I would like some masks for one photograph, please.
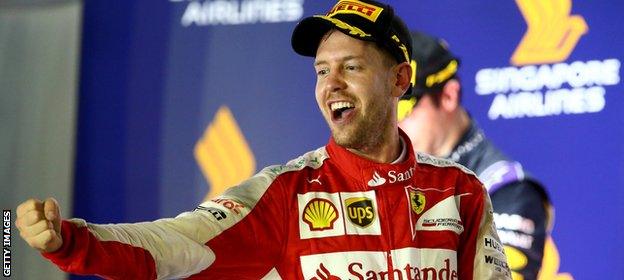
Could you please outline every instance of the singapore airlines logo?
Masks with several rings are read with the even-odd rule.
[[[304,0],[231,0],[169,0],[167,1],[186,6],[183,14],[180,19],[180,23],[183,27],[200,26],[198,27],[221,25],[241,25],[270,23],[289,22],[297,22],[304,15]]]
[[[206,199],[213,197],[221,193],[228,187],[233,186],[250,177],[255,171],[256,166],[255,157],[236,121],[232,113],[227,106],[222,106],[217,112],[214,118],[194,147],[194,156],[202,172],[210,185],[210,192],[207,194]]]
[[[588,32],[588,27],[583,17],[579,15],[570,15],[572,5],[571,0],[515,0],[528,26],[525,34],[511,58],[511,64],[518,65],[539,64],[560,62],[567,59],[577,44],[581,36]]]

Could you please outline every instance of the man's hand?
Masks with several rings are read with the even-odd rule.
[[[60,209],[57,201],[53,198],[49,198],[44,201],[34,199],[30,199],[21,204],[17,208],[17,213],[16,226],[20,232],[20,236],[32,247],[43,252],[53,252],[59,249],[63,243],[61,235],[61,220]]]

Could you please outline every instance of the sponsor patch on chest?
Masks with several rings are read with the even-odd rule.
[[[317,192],[311,192],[298,195],[299,226],[300,238],[305,239],[347,235],[380,235],[381,231],[378,214],[378,210],[374,191],[366,192],[341,192],[337,193]]]
[[[412,238],[414,239],[417,231],[451,231],[459,235],[463,232],[464,228],[459,213],[459,204],[461,196],[453,195],[447,195],[446,192],[451,189],[419,188],[408,186],[405,190],[408,206],[410,226],[412,233]],[[442,198],[446,195],[446,198]]]
[[[456,251],[440,249],[402,248],[388,252],[378,251],[355,251],[320,254],[299,257],[303,275],[305,280],[372,279],[454,279],[458,279]],[[392,262],[392,269],[388,268],[388,261]]]

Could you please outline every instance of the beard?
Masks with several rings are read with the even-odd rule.
[[[391,124],[392,118],[391,102],[372,102],[365,117],[360,111],[351,123],[341,128],[333,127],[330,124],[330,129],[335,142],[339,145],[348,149],[365,150],[373,149],[380,146],[385,140],[387,131]]]

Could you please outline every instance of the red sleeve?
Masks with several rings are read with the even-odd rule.
[[[109,224],[105,225],[89,224],[79,219],[63,221],[61,233],[64,242],[61,248],[55,252],[43,255],[63,270],[70,273],[96,275],[111,279],[163,279],[195,277],[206,277],[210,275],[211,279],[228,279],[233,275],[240,275],[252,279],[259,279],[271,270],[283,249],[282,243],[285,232],[283,221],[286,213],[284,209],[283,185],[276,180],[278,173],[269,170],[260,173],[237,186],[229,189],[221,196],[203,203],[193,211],[183,213],[174,218],[169,218],[148,222],[128,224]],[[257,252],[252,255],[249,251]]]
[[[88,227],[80,227],[76,224],[65,220],[62,224],[61,232],[63,240],[63,245],[57,251],[50,253],[43,253],[42,255],[57,265],[62,270],[70,273],[84,275],[91,275],[96,274],[111,279],[156,279],[155,263],[150,253],[145,249],[114,241],[100,241],[89,231]],[[121,264],[133,264],[131,265],[119,265]]]

